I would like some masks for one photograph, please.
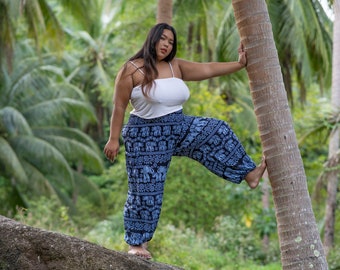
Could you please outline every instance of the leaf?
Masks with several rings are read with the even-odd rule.
[[[94,173],[98,174],[102,172],[103,166],[102,160],[99,155],[88,146],[73,139],[69,139],[61,136],[51,135],[46,135],[39,137],[48,142],[56,148],[64,157],[69,163],[75,165],[81,164],[86,172]]]
[[[0,137],[0,174],[13,182],[14,185],[15,183],[22,184],[27,184],[28,182],[27,176],[23,167],[15,152],[12,148],[10,144],[2,137]]]
[[[45,141],[35,137],[31,136],[22,136],[18,137],[10,138],[10,142],[15,152],[16,152],[20,159],[24,160],[39,170],[43,174],[48,178],[55,175],[58,180],[58,184],[59,188],[63,187],[64,188],[72,189],[74,185],[74,181],[72,171],[69,165],[61,153],[54,147],[50,144]]]
[[[80,130],[75,128],[65,127],[54,127],[49,126],[45,127],[38,127],[33,129],[35,136],[40,137],[51,135],[58,136],[75,140],[89,147],[95,152],[99,155],[101,154],[97,144],[92,140],[92,138],[85,133]]]
[[[26,120],[21,113],[14,108],[10,107],[6,107],[2,109],[0,109],[0,134],[6,134],[6,136],[15,136],[20,134],[31,135],[32,135],[32,132],[30,127]]]
[[[96,185],[89,179],[82,174],[80,174],[76,172],[74,172],[74,176],[77,192],[79,195],[88,199],[96,205],[100,206],[104,204],[103,198],[104,199],[102,194],[100,190],[97,185]]]
[[[97,119],[91,107],[88,103],[65,97],[66,98],[58,98],[50,100],[46,100],[23,110],[24,115],[28,121],[32,126],[38,126],[50,124],[65,123],[65,118],[78,121],[86,116],[88,120],[93,122]]]
[[[23,165],[24,169],[29,180],[30,189],[25,192],[24,196],[27,197],[31,198],[34,196],[38,196],[45,195],[49,197],[53,195],[56,195],[56,192],[50,182],[51,180],[46,177],[39,169],[28,162],[24,160],[22,160],[21,164]]]

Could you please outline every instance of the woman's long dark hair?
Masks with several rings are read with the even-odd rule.
[[[160,23],[152,27],[146,39],[142,48],[133,56],[128,60],[131,61],[141,58],[144,60],[144,66],[145,74],[144,79],[142,83],[142,90],[144,95],[147,96],[150,90],[154,80],[158,77],[158,72],[156,66],[156,62],[157,56],[155,46],[156,48],[156,43],[160,40],[164,30],[165,29],[172,31],[174,37],[172,50],[168,56],[163,61],[169,62],[175,57],[177,50],[177,37],[176,32],[174,28],[168,24],[164,23]]]

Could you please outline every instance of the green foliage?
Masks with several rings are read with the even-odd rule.
[[[60,204],[59,200],[55,197],[48,198],[44,197],[39,198],[41,199],[35,201],[31,201],[29,209],[20,208],[14,218],[25,224],[39,228],[66,233],[72,235],[76,234],[77,230],[76,224],[71,220],[66,207]]]
[[[294,124],[297,137],[299,143],[299,147],[304,164],[310,193],[313,199],[312,202],[315,215],[320,225],[320,231],[322,231],[324,213],[325,209],[325,199],[327,195],[326,184],[319,181],[319,178],[322,174],[324,170],[324,165],[328,157],[328,151],[329,125],[327,122],[327,117],[330,112],[330,105],[328,95],[323,95],[319,94],[319,85],[316,84],[309,88],[311,95],[308,96],[306,103],[306,107],[302,108],[296,107],[293,111]]]
[[[181,157],[175,158],[172,161],[166,182],[163,207],[161,217],[167,220],[171,223],[177,226],[184,224],[189,227],[198,230],[204,229],[210,231],[216,215],[224,213],[228,213],[230,206],[227,202],[226,197],[226,193],[224,188],[227,183],[225,181],[214,175],[196,161]]]
[[[102,143],[101,127],[107,131],[111,107],[114,78],[125,60],[139,49],[149,28],[155,23],[157,1],[124,1],[116,0],[84,1],[52,0],[44,1],[29,13],[25,13],[31,29],[35,25],[39,33],[30,31],[39,41],[39,52],[35,51],[34,41],[27,38],[27,29],[22,20],[9,20],[19,16],[18,1],[0,1],[0,28],[7,31],[0,31],[0,58],[11,55],[12,48],[15,54],[11,74],[5,68],[0,77],[0,213],[11,216],[15,213],[16,205],[30,205],[27,210],[20,210],[16,218],[30,225],[74,235],[116,250],[125,251],[122,213],[127,193],[127,180],[123,147],[118,159],[112,164],[103,160],[103,156],[95,141]],[[262,211],[260,187],[252,192],[246,184],[236,185],[226,182],[209,172],[201,165],[189,159],[174,157],[167,178],[161,220],[150,248],[156,260],[173,264],[189,269],[217,269],[221,270],[250,269],[280,270],[274,211]],[[331,28],[317,2],[313,0],[305,9],[298,0],[284,2],[268,1],[280,60],[291,73],[294,102],[306,101],[304,108],[294,107],[294,119],[310,190],[314,191],[316,181],[327,158],[327,133],[323,127],[330,128],[327,116],[329,97],[320,95],[322,87],[320,77],[329,81],[330,41],[326,30]],[[194,60],[236,61],[239,41],[230,1],[174,1],[174,14],[173,23],[178,33],[178,56]],[[189,84],[192,96],[185,107],[185,113],[220,118],[229,123],[253,159],[259,161],[262,155],[246,74],[242,71],[224,78]],[[323,222],[325,189],[321,188],[320,200],[313,205],[321,229]],[[339,269],[339,239],[336,238],[336,246],[329,258],[330,269]],[[46,44],[67,48],[65,52],[55,57],[55,52],[46,50]],[[269,249],[262,248],[260,237],[270,235]],[[313,14],[313,5],[317,8],[319,14]],[[96,125],[96,115],[103,126]],[[61,38],[61,27],[67,35]],[[16,37],[18,42],[14,48],[12,42]],[[107,169],[101,174],[104,161]],[[45,194],[53,197],[39,197]],[[337,230],[340,223],[337,218]]]
[[[12,1],[0,0],[1,19],[0,28],[0,64],[1,68],[5,57],[6,58],[9,69],[11,69],[14,52],[14,44],[16,40],[18,29],[23,29],[25,39],[29,38],[33,38],[35,42],[39,52],[44,46],[48,45],[53,50],[60,53],[63,48],[64,40],[63,30],[50,6],[46,0],[22,2],[18,1]],[[23,16],[25,20],[22,19]]]
[[[179,229],[170,225],[161,225],[160,229],[157,233],[157,240],[150,242],[150,250],[157,261],[158,260],[167,263],[180,266],[186,269],[218,269],[224,264],[225,260],[218,251],[208,248],[207,240],[204,236],[195,234],[192,230],[183,228]],[[216,268],[211,268],[214,264]],[[173,256],[169,256],[169,254],[173,254]]]
[[[16,207],[17,205],[22,206],[24,206],[26,202],[24,200],[21,196],[19,190],[11,185],[8,180],[0,176],[0,199],[1,203],[0,210],[0,215],[9,216],[13,216],[16,211]]]
[[[154,260],[182,267],[185,269],[197,270],[206,269],[233,270],[237,269],[241,270],[256,269],[276,270],[281,269],[279,264],[273,264],[266,266],[254,263],[252,259],[259,251],[254,249],[249,253],[253,254],[247,258],[243,258],[238,252],[245,249],[250,250],[246,243],[241,242],[246,237],[249,241],[252,237],[250,231],[241,226],[232,227],[236,224],[231,218],[223,222],[222,228],[220,222],[218,225],[220,232],[217,236],[225,237],[227,233],[232,240],[224,239],[228,247],[226,251],[225,245],[219,246],[220,240],[214,234],[198,233],[188,228],[182,227],[176,227],[167,223],[161,222],[154,238],[149,244],[149,248],[152,253]],[[126,251],[128,247],[123,240],[123,224],[120,216],[116,215],[110,217],[99,223],[85,236],[86,240],[96,243],[110,249]],[[247,242],[251,247],[255,247],[252,242]],[[228,228],[228,232],[221,231]],[[241,243],[242,247],[236,246]],[[239,232],[234,230],[239,228]]]
[[[25,224],[35,227],[59,232],[78,237],[83,238],[85,234],[86,234],[104,218],[98,210],[99,206],[92,203],[85,197],[78,197],[77,204],[74,206],[75,210],[71,215],[68,208],[60,202],[59,198],[55,196],[47,197],[43,197],[43,196],[30,201],[30,208],[18,208],[14,218],[15,219]]]
[[[309,94],[307,90],[317,78],[318,83],[321,87],[325,86],[329,87],[331,83],[331,77],[332,41],[330,29],[329,27],[332,23],[323,10],[319,1],[309,1],[303,4],[299,1],[292,0],[283,2],[275,0],[268,0],[267,4],[277,48],[283,75],[285,79],[285,85],[288,96],[293,105],[293,94],[292,90],[293,86],[286,82],[290,81],[297,84],[300,102],[305,102],[306,98]]]
[[[125,165],[125,155],[121,153],[119,157],[115,161],[108,169],[104,171],[102,175],[98,176],[90,176],[91,181],[96,184],[100,191],[104,199],[104,203],[100,210],[101,214],[110,216],[119,212],[122,216],[122,213],[126,198],[127,194],[127,175]],[[121,149],[121,152],[125,150]]]
[[[339,270],[340,268],[340,249],[338,245],[337,247],[333,248],[330,253],[327,259],[328,262],[329,270]]]
[[[274,233],[276,232],[277,226],[276,220],[275,217],[275,213],[273,209],[261,209],[261,213],[257,216],[255,221],[254,222],[256,231],[258,232],[261,238],[265,236],[265,235],[269,236]]]
[[[101,173],[103,164],[99,149],[90,137],[80,130],[87,124],[96,119],[92,108],[81,91],[68,82],[58,64],[58,60],[52,55],[46,54],[41,58],[36,57],[32,52],[21,50],[21,55],[14,59],[13,71],[9,73],[5,71],[2,75],[3,80],[0,86],[0,164],[1,170],[0,175],[10,183],[12,188],[21,196],[15,196],[22,199],[13,202],[13,208],[17,205],[27,206],[30,199],[40,195],[57,195],[71,210],[74,203],[71,199],[76,197],[82,189],[75,190],[76,184],[88,183],[86,177],[82,176],[83,182],[76,181],[75,176],[77,170],[86,173]],[[95,200],[100,202],[100,196],[98,192]],[[23,48],[27,49],[29,47],[23,44]]]
[[[237,98],[238,102],[228,103],[223,92],[224,85],[233,85],[238,87],[237,91],[242,92],[249,89],[240,81],[229,84],[227,84],[223,81],[218,84],[216,80],[214,83],[220,85],[215,87],[208,86],[210,82],[188,83],[188,85],[191,90],[191,96],[189,100],[185,105],[184,109],[184,113],[201,116],[214,117],[225,121],[229,124],[244,146],[247,152],[256,160],[261,160],[262,156],[262,152],[259,139],[259,134],[257,130],[257,125],[253,109],[251,105],[250,97],[243,93],[244,98]]]
[[[100,245],[114,250],[119,250],[123,251],[127,250],[127,245],[124,241],[124,232],[123,221],[121,213],[120,213],[113,216],[109,216],[105,219],[96,224],[84,237],[86,240]]]
[[[236,220],[229,216],[217,217],[215,225],[214,232],[211,236],[211,245],[222,253],[228,253],[233,254],[234,260],[243,260],[247,258],[251,260],[256,260],[256,251],[258,248],[256,245],[256,240],[250,230],[245,227],[241,222]]]
[[[235,107],[233,106],[228,107],[222,99],[219,94],[218,88],[214,90],[212,89],[210,90],[207,82],[203,82],[199,83],[195,82],[189,82],[188,86],[191,90],[191,96],[189,100],[186,104],[184,108],[185,112],[190,114],[197,115],[203,115],[209,117],[217,117],[223,120],[227,120],[230,113],[235,110]]]

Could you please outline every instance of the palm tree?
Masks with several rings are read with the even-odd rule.
[[[58,8],[57,16],[61,22],[63,20],[68,23],[76,21],[67,30],[68,37],[77,45],[73,47],[72,53],[68,52],[75,64],[70,67],[70,71],[72,74],[71,82],[77,85],[87,96],[94,107],[97,119],[97,122],[89,125],[86,129],[87,133],[96,141],[101,144],[105,139],[105,123],[110,114],[107,108],[111,107],[112,90],[114,75],[117,71],[118,53],[114,48],[116,35],[121,29],[114,23],[121,19],[117,17],[121,15],[124,6],[121,1],[113,0],[98,0],[78,1],[60,0],[62,6]]]
[[[265,0],[255,0],[251,1],[241,0],[232,0],[237,26],[242,42],[245,46],[248,56],[247,71],[262,144],[268,167],[268,173],[271,184],[276,212],[281,252],[282,269],[328,269],[324,251],[316,223],[308,191],[302,159],[299,151],[284,85],[278,55],[276,48],[267,6]]]
[[[73,85],[69,83],[60,66],[63,62],[58,62],[53,55],[47,54],[40,57],[26,54],[33,49],[29,46],[22,46],[13,62],[13,69],[11,73],[4,71],[0,86],[0,166],[6,170],[1,170],[0,175],[6,179],[22,200],[15,202],[27,206],[27,199],[33,196],[56,194],[64,203],[72,207],[76,201],[78,195],[91,195],[96,194],[94,199],[100,202],[101,198],[94,185],[85,178],[79,176],[79,173],[101,173],[103,166],[99,150],[95,143],[81,130],[88,122],[96,120],[93,110],[83,93]]]
[[[299,99],[302,104],[306,101],[307,91],[308,87],[316,80],[319,82],[321,93],[324,87],[330,86],[331,80],[331,55],[332,51],[331,22],[321,5],[317,0],[301,2],[292,0],[288,1],[268,0],[267,3],[278,52],[286,90],[291,105],[293,105],[293,81],[296,81],[299,91]]]
[[[334,245],[335,225],[335,214],[337,206],[337,195],[339,171],[336,167],[338,166],[339,162],[340,130],[337,124],[335,124],[330,136],[328,157],[326,177],[327,177],[327,200],[325,216],[324,244],[326,256]],[[333,45],[333,58],[332,81],[332,94],[331,101],[333,110],[335,115],[336,123],[340,123],[340,117],[339,113],[340,105],[340,0],[335,0],[333,5],[334,9]]]
[[[28,1],[20,0],[14,0],[10,1],[4,0],[0,0],[0,63],[1,65],[5,57],[10,71],[11,70],[13,51],[15,40],[17,22],[22,14],[24,15],[27,27],[27,33],[29,37],[33,37],[39,50],[43,47],[43,40],[53,49],[60,51],[63,45],[63,31],[52,10],[46,0],[32,0]]]
[[[300,1],[291,0],[287,1],[268,0],[268,10],[271,20],[274,37],[276,43],[287,94],[290,104],[294,105],[293,87],[297,88],[300,102],[302,106],[306,100],[307,90],[312,83],[316,81],[320,84],[320,92],[323,92],[324,87],[329,86],[331,82],[330,72],[332,39],[330,34],[331,26],[331,22],[318,1],[307,1],[302,6]],[[235,21],[232,6],[225,9],[225,15],[221,24],[217,41],[216,56],[221,61],[227,61],[231,59],[237,59],[236,50],[239,41],[238,34],[236,30]],[[253,117],[253,112],[251,103],[246,92],[241,90],[247,87],[235,86],[235,82],[239,82],[244,78],[243,73],[237,73],[221,81],[221,92],[226,101],[230,104],[235,102],[241,105],[243,109],[242,115],[245,120]],[[249,123],[247,128],[254,130],[254,126]]]
[[[0,62],[2,64],[4,56],[7,58],[7,62],[10,66],[13,53],[13,47],[15,43],[18,26],[18,20],[23,16],[25,20],[27,36],[34,39],[39,50],[47,44],[53,50],[62,51],[65,39],[64,30],[53,9],[50,1],[46,0],[32,0],[28,1],[22,0],[0,0]],[[76,21],[82,27],[89,32],[91,36],[97,36],[101,29],[101,20],[100,12],[109,7],[114,0],[89,0],[79,1],[59,0],[58,3],[64,7],[64,12],[72,15],[72,25]]]
[[[93,125],[89,125],[88,131],[97,141],[101,141],[104,136],[104,129],[103,125],[104,117],[104,113],[103,103],[100,96],[111,90],[112,82],[107,75],[113,73],[108,68],[108,59],[112,56],[105,50],[112,38],[112,34],[113,30],[109,23],[120,10],[120,5],[119,1],[109,0],[96,0],[78,1],[60,0],[55,7],[56,11],[52,9],[51,1],[41,0],[32,0],[28,1],[18,0],[10,1],[0,0],[0,5],[2,14],[1,18],[0,33],[0,63],[3,63],[4,56],[7,56],[7,64],[10,71],[13,52],[13,47],[15,43],[15,36],[22,27],[18,22],[21,13],[23,14],[27,25],[28,36],[33,37],[37,46],[38,50],[42,50],[43,46],[47,46],[55,51],[62,52],[65,39],[65,31],[60,23],[65,20],[74,27],[73,30],[66,32],[72,36],[82,40],[83,44],[87,45],[80,50],[86,54],[78,56],[83,61],[79,63],[79,67],[74,71],[72,79],[79,82],[78,86],[90,97],[91,102],[94,106],[96,111],[98,121]],[[63,18],[57,18],[62,9]],[[77,28],[82,30],[77,33]],[[84,77],[88,79],[85,82]]]
[[[162,22],[168,23],[170,26],[172,22],[172,0],[158,0],[157,13],[157,23],[161,23]]]
[[[322,85],[326,86],[330,84],[329,68],[331,59],[331,44],[330,27],[331,23],[319,3],[314,1],[307,1],[306,6],[301,6],[299,1],[292,0],[288,1],[278,1],[268,0],[269,13],[273,21],[274,38],[277,42],[280,62],[282,68],[288,97],[292,106],[294,98],[292,88],[297,85],[302,105],[306,97],[308,88],[312,82],[321,81],[320,92],[324,91]],[[219,61],[232,61],[237,59],[237,48],[239,40],[232,7],[228,1],[180,1],[174,1],[174,25],[178,27],[180,34],[186,36],[186,41],[179,39],[186,55],[197,61],[211,61],[215,59]],[[218,88],[222,97],[227,104],[236,104],[241,107],[242,111],[237,113],[237,120],[235,124],[242,122],[242,129],[250,130],[249,134],[254,134],[256,130],[256,123],[251,100],[246,85],[246,77],[244,72],[239,72],[224,78],[220,78],[218,84],[214,79],[209,85],[214,89]],[[299,43],[291,33],[299,34]],[[299,58],[303,59],[304,65],[299,62]],[[309,46],[312,38],[314,46]],[[286,16],[280,16],[276,14],[283,14]],[[224,10],[224,16],[220,11]],[[283,27],[289,24],[289,28]],[[287,38],[288,33],[291,38]]]

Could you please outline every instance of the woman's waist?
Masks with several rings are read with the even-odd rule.
[[[183,111],[182,109],[177,109],[176,111],[165,114],[157,117],[149,118],[145,118],[140,116],[132,111],[129,118],[127,125],[146,125],[151,124],[149,125],[159,124],[163,124],[161,123],[167,124],[173,122],[179,122],[183,121],[184,116]]]

